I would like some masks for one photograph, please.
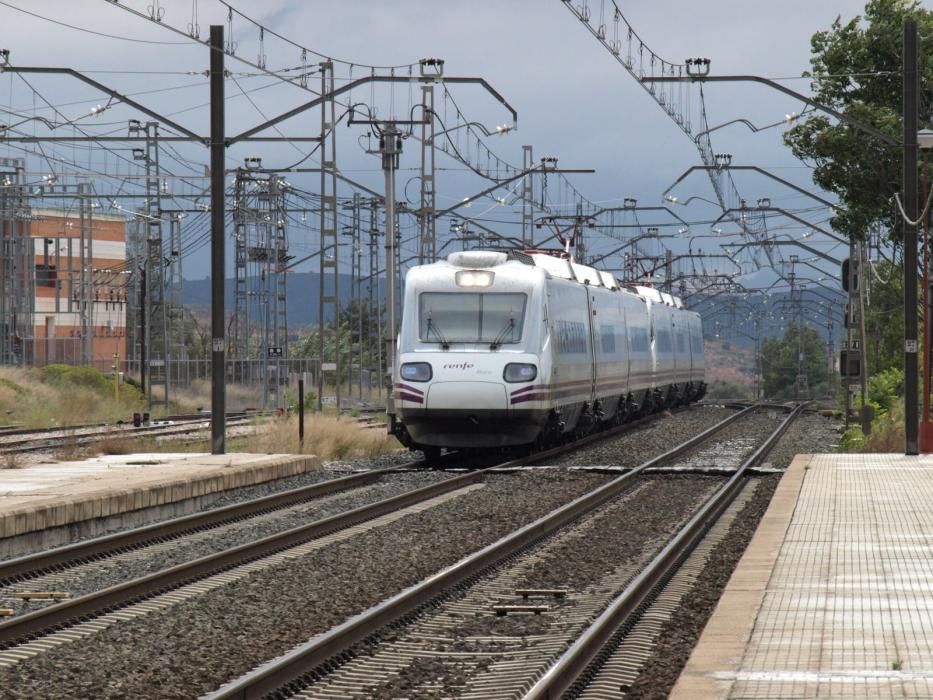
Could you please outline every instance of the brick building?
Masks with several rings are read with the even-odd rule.
[[[48,363],[90,364],[108,371],[116,354],[121,361],[126,359],[126,289],[129,277],[125,270],[126,250],[126,221],[123,217],[101,214],[94,209],[85,208],[84,212],[32,208],[29,217],[28,230],[34,274],[32,338],[24,338],[22,362],[39,367]]]

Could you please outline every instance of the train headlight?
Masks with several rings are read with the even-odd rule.
[[[495,276],[492,271],[478,270],[463,270],[455,273],[455,281],[458,286],[465,287],[487,287],[491,285]]]
[[[401,365],[400,372],[401,378],[408,381],[423,382],[429,381],[433,376],[431,364],[423,362],[417,362],[415,363],[405,363]]]
[[[534,364],[514,363],[508,363],[505,367],[503,376],[506,382],[512,383],[533,381],[537,375],[537,368]]]

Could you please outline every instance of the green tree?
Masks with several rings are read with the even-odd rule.
[[[350,370],[350,365],[358,363],[364,369],[385,371],[385,357],[380,370],[379,363],[380,344],[379,326],[380,316],[384,316],[384,309],[380,309],[378,313],[374,313],[369,307],[368,303],[359,304],[354,300],[341,310],[339,317],[339,325],[332,320],[327,326],[329,332],[325,332],[324,362],[335,362],[339,351],[341,363],[341,381],[346,381]],[[319,357],[319,327],[315,326],[307,335],[294,342],[290,349],[290,357]],[[332,332],[339,327],[339,333]]]
[[[869,0],[863,14],[844,24],[838,16],[830,30],[817,32],[811,39],[811,70],[803,75],[810,77],[815,100],[901,140],[902,85],[901,80],[902,27],[905,17],[912,16],[917,20],[919,36],[933,36],[933,12],[914,0]],[[814,111],[812,116],[788,131],[783,138],[795,156],[814,166],[813,179],[817,185],[838,195],[841,205],[831,220],[833,228],[859,240],[878,224],[887,229],[893,241],[900,236],[895,212],[890,203],[893,193],[900,191],[902,174],[901,151],[884,143],[872,136]],[[933,41],[922,42],[920,125],[929,125],[933,119]]]
[[[867,369],[870,376],[894,367],[899,368],[903,366],[904,323],[903,265],[882,261],[873,266],[873,272],[866,271],[862,283],[867,285],[866,326],[867,360]]]
[[[766,338],[761,345],[763,385],[764,397],[779,399],[794,397],[799,367],[805,377],[811,395],[824,390],[830,378],[824,340],[816,330],[791,323],[786,330],[783,338]]]

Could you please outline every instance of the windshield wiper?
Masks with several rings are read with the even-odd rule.
[[[501,345],[501,341],[505,339],[506,336],[510,335],[514,329],[515,325],[514,317],[510,317],[509,320],[490,345],[490,350],[496,350]]]
[[[430,334],[433,332],[439,341],[443,350],[449,350],[449,343],[440,331],[436,324],[434,324],[431,316],[429,314],[427,321],[427,337],[430,338]]]

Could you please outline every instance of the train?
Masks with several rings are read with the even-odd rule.
[[[701,316],[684,308],[680,299],[650,286],[626,286],[609,273],[575,262],[565,250],[483,250],[456,251],[440,261],[411,268],[406,275],[388,413],[388,429],[405,447],[422,451],[428,459],[437,458],[443,449],[476,450],[540,449],[638,416],[699,400],[706,392]]]

